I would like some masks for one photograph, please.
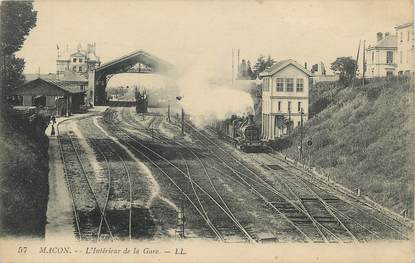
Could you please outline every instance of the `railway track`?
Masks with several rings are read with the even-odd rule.
[[[223,167],[228,169],[234,175],[247,187],[249,188],[259,197],[272,209],[276,211],[279,215],[283,217],[303,236],[306,241],[313,242],[332,242],[345,241],[344,232],[346,232],[353,242],[357,242],[356,238],[337,216],[335,216],[324,201],[313,193],[312,198],[306,196],[302,197],[290,190],[291,198],[282,194],[250,168],[234,157],[227,151],[221,147],[200,131],[190,124],[186,123],[197,135],[199,142],[205,147],[210,150],[213,156],[222,162]],[[241,173],[241,167],[245,170]],[[342,228],[337,227],[338,223]],[[296,202],[290,201],[295,199]]]
[[[185,170],[187,172],[189,181],[201,209],[205,214],[208,219],[207,213],[202,204],[195,188],[189,167],[185,155],[189,154],[196,159],[198,163],[202,168],[203,174],[208,181],[208,183],[211,187],[214,193],[213,195],[218,198],[218,200],[228,212],[231,217],[233,222],[235,222],[240,229],[244,228],[246,229],[247,227],[242,225],[219,192],[214,183],[214,182],[209,174],[208,170],[204,161],[200,158],[199,154],[186,145],[168,138],[156,130],[155,132],[151,131],[155,139],[159,142],[163,144],[177,145],[179,149],[175,149],[175,152],[180,155],[185,165],[185,169],[180,169],[183,171]],[[148,131],[150,131],[151,127],[156,127],[156,129],[159,127],[163,119],[163,115],[153,115],[153,118],[148,125]],[[131,121],[133,117],[129,113],[127,121],[131,126],[136,126],[136,123]],[[251,231],[247,230],[251,236],[251,237],[255,235]]]
[[[294,198],[300,201],[301,204],[305,202],[313,210],[313,214],[318,211],[314,210],[313,206],[318,205],[323,207],[329,214],[322,217],[323,221],[317,220],[320,226],[326,225],[335,221],[339,222],[341,229],[336,228],[332,229],[329,224],[326,229],[330,228],[331,236],[346,242],[352,241],[366,241],[371,238],[376,239],[387,238],[398,239],[406,239],[410,238],[405,233],[411,232],[411,228],[404,231],[400,229],[405,226],[401,224],[396,225],[395,220],[389,219],[387,217],[376,214],[370,209],[361,207],[363,204],[356,204],[344,199],[340,199],[333,194],[329,194],[315,182],[305,179],[303,175],[299,169],[295,167],[298,173],[295,174],[297,181],[293,181],[290,177],[287,178],[288,174],[285,175],[286,188],[290,194],[294,195]],[[301,198],[298,193],[293,193],[293,188],[297,192],[308,193],[305,198]],[[248,173],[255,174],[252,170],[247,167]],[[328,218],[335,219],[325,222]],[[230,155],[235,161],[240,162]],[[213,141],[209,143],[216,145]],[[390,231],[396,234],[389,234]],[[363,218],[365,220],[355,220]],[[367,234],[362,236],[362,232]],[[216,144],[218,148],[222,147]],[[226,152],[226,150],[222,149],[221,150]],[[333,236],[334,232],[337,235]],[[271,155],[269,153],[265,155]]]
[[[99,240],[100,222],[103,222],[108,231],[109,237],[113,238],[112,233],[107,220],[92,187],[87,175],[81,158],[76,145],[71,134],[60,135],[58,129],[58,139],[64,170],[66,180],[72,200],[76,230],[76,234],[79,240]]]
[[[104,215],[107,219],[111,228],[111,232],[120,239],[127,237],[130,241],[132,238],[132,191],[130,172],[122,156],[115,150],[113,148],[107,139],[92,139],[91,137],[90,141],[93,147],[105,162],[107,167],[108,183],[107,198],[103,210]],[[102,230],[102,219],[99,226],[98,239],[101,240]],[[128,185],[128,189],[126,192],[123,186]],[[104,236],[108,236],[109,233],[104,233]],[[123,204],[127,199],[127,205]]]
[[[238,222],[236,218],[230,210],[207,191],[192,179],[191,173],[186,162],[184,164],[185,167],[180,167],[170,161],[159,153],[147,147],[144,143],[139,141],[123,130],[116,126],[112,125],[118,138],[123,141],[160,170],[176,187],[186,198],[207,224],[218,240],[227,242],[226,236],[235,235],[235,232],[239,232],[245,239],[251,242],[256,242],[247,229]],[[161,167],[160,161],[173,168],[173,172],[168,173],[166,167]],[[210,218],[204,206],[209,206],[210,211],[208,212],[212,215],[216,215],[214,219]],[[157,140],[166,145],[166,143],[158,134]],[[186,182],[193,189],[185,189]],[[228,227],[232,224],[235,227]],[[162,118],[159,118],[159,122],[161,122]],[[183,152],[178,153],[183,156]],[[182,180],[187,178],[187,182]]]
[[[344,218],[352,224],[356,225],[368,234],[375,239],[380,239],[383,235],[384,238],[405,239],[410,239],[406,233],[411,232],[412,230],[394,219],[379,213],[375,214],[370,207],[362,207],[363,203],[358,204],[350,200],[340,199],[331,193],[327,193],[327,190],[323,189],[320,185],[300,171],[296,167],[292,167],[297,172],[291,173],[295,176],[292,178],[288,178],[288,180],[294,181],[295,186],[304,185],[316,193],[324,192],[326,197],[322,198],[330,201],[327,204],[333,212]],[[277,161],[275,157],[270,154],[265,154],[262,158],[270,163],[274,163]],[[358,218],[366,222],[371,222],[371,224],[364,226],[357,220],[354,218]],[[386,229],[394,234],[386,235],[384,233],[380,233],[380,229]],[[287,164],[280,169],[286,169],[291,167]]]

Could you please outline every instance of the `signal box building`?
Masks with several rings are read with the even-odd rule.
[[[286,135],[288,131],[298,127],[301,123],[301,109],[303,112],[303,121],[308,120],[309,91],[311,72],[293,60],[289,59],[277,62],[272,66],[261,73],[262,81],[262,137],[266,140],[273,140],[279,137]]]

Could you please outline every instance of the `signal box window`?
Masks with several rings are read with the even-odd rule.
[[[286,91],[289,92],[293,92],[293,78],[287,78],[286,81]]]
[[[296,91],[299,92],[303,92],[304,82],[304,80],[302,79],[297,79],[296,84]]]
[[[284,82],[283,78],[277,78],[276,81],[276,91],[278,91],[282,92],[284,89]]]

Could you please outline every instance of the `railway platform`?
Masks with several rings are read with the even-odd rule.
[[[66,184],[62,161],[61,159],[59,145],[57,137],[57,126],[64,121],[96,115],[106,110],[107,106],[99,106],[92,109],[87,113],[83,114],[77,114],[67,117],[60,117],[56,118],[56,124],[54,125],[55,131],[55,136],[51,136],[52,126],[51,124],[46,128],[45,133],[49,138],[49,147],[48,151],[49,161],[49,171],[48,175],[49,187],[49,192],[47,212],[47,221],[45,233],[45,239],[52,239],[64,236],[66,237],[73,236],[75,241],[73,218],[72,200],[68,191]]]

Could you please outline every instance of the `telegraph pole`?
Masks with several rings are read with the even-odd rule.
[[[365,79],[366,63],[365,50],[365,46],[366,40],[364,40],[363,49],[363,65],[362,80],[363,81],[362,85],[364,88],[365,84]]]
[[[234,49],[232,49],[232,87],[234,87]]]
[[[301,108],[301,120],[300,124],[301,122],[300,131],[300,154],[299,152],[300,156],[299,156],[300,158],[301,163],[303,159],[303,113],[304,115],[303,110],[303,108]]]
[[[289,106],[288,111],[288,119],[287,128],[288,136],[290,136],[290,132],[291,120],[291,110]]]
[[[356,64],[353,71],[352,82],[352,87],[354,87],[354,83],[356,78],[356,74],[358,67],[358,63],[360,50],[361,40],[359,40],[359,44],[356,58]]]
[[[181,113],[181,131],[182,135],[186,134],[184,132],[184,121],[185,115],[183,107],[182,106]]]
[[[170,124],[171,121],[170,116],[170,100],[168,103],[168,109],[167,113],[168,117],[167,115],[167,120]]]

